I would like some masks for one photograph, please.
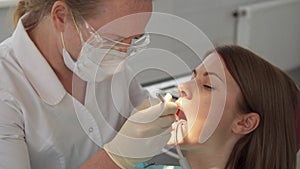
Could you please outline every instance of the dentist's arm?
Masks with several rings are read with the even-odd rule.
[[[92,157],[82,165],[79,169],[104,169],[102,168],[111,169],[120,169],[120,168],[109,156],[105,151],[106,150],[100,150]]]
[[[12,105],[14,104],[8,104],[1,100],[0,103],[0,169],[30,169],[30,161],[27,147],[25,139],[24,126],[24,122],[20,113]]]
[[[117,135],[116,135],[112,141],[104,145],[105,152],[102,150],[89,160],[82,167],[82,169],[98,168],[102,168],[104,167],[113,169],[117,167],[129,169],[134,167],[137,163],[146,161],[150,159],[161,152],[162,148],[166,145],[170,138],[171,126],[175,119],[174,115],[177,110],[176,104],[171,102],[159,103],[155,101],[154,105],[149,107],[149,105],[144,103],[136,109],[124,124]],[[107,159],[109,155],[110,159]],[[113,165],[112,160],[114,163]]]

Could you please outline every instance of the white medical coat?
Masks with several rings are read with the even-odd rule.
[[[148,92],[142,89],[138,83],[130,75],[127,69],[113,78],[106,79],[100,83],[88,83],[86,93],[85,104],[83,105],[67,93],[54,72],[31,40],[26,31],[21,20],[20,20],[12,36],[0,44],[0,169],[73,169],[77,168],[100,149],[103,144],[109,141],[114,137],[115,133],[114,129],[118,130],[131,112],[132,108],[148,97]]]

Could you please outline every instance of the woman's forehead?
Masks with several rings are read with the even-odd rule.
[[[220,78],[224,79],[226,84],[229,88],[233,87],[235,88],[239,88],[239,87],[234,79],[228,70],[224,61],[221,56],[217,55],[219,54],[215,52],[213,52],[207,56],[204,60],[202,64],[199,65],[196,69],[196,71],[200,73],[211,72],[217,74]]]
[[[224,77],[225,75],[226,67],[222,58],[215,52],[209,54],[203,61],[196,69],[196,71],[207,72],[213,72],[219,74],[219,75]]]

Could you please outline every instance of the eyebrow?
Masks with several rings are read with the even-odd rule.
[[[205,76],[214,75],[215,76],[224,83],[225,83],[223,79],[216,73],[212,72],[206,72],[202,75]],[[196,78],[197,75],[197,71],[194,69],[192,72],[193,72]]]
[[[217,73],[211,72],[206,72],[202,75],[206,76],[211,75],[217,76],[216,77],[224,83],[224,81]]]

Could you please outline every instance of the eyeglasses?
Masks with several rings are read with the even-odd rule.
[[[82,43],[88,43],[96,47],[100,47],[110,49],[119,50],[117,51],[127,52],[128,56],[132,56],[147,48],[150,43],[150,35],[146,33],[142,34],[141,36],[135,37],[129,37],[125,38],[118,35],[108,34],[101,34],[97,31],[82,17],[79,19],[82,21],[77,24],[74,17],[72,17],[76,28],[79,33],[80,37]],[[80,31],[78,27],[78,25],[80,27]]]

